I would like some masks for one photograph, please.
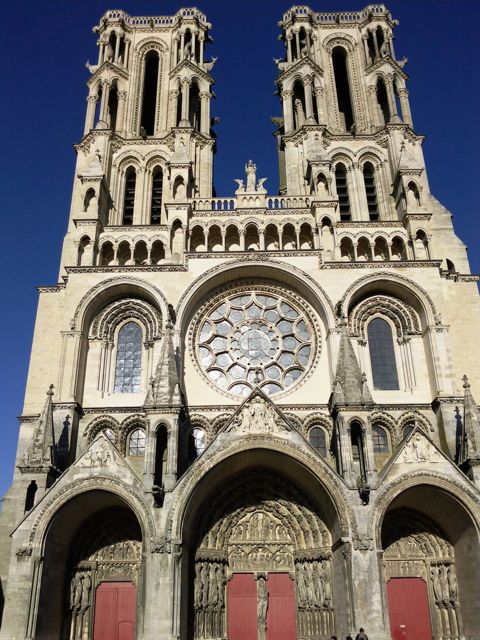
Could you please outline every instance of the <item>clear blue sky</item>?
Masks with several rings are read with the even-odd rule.
[[[0,391],[0,496],[10,484],[18,429],[16,417],[21,413],[37,299],[35,287],[56,282],[61,245],[67,224],[75,159],[72,145],[80,139],[84,123],[87,71],[84,66],[85,60],[96,61],[96,37],[90,31],[107,8],[122,8],[134,15],[171,15],[181,6],[192,6],[169,0],[131,0],[113,4],[95,0],[17,0],[3,3],[0,30],[2,78],[0,109],[2,132],[1,174],[3,233],[3,309],[0,319],[3,340]],[[480,198],[479,116],[480,110],[478,69],[480,4],[477,0],[396,0],[386,3],[400,24],[396,31],[396,56],[408,56],[409,87],[415,130],[428,136],[424,147],[432,192],[453,213],[457,234],[469,245],[472,270],[480,273],[478,206]],[[214,68],[216,100],[211,113],[220,117],[214,182],[219,195],[233,194],[235,177],[242,177],[245,160],[254,158],[260,176],[268,176],[267,189],[273,193],[278,187],[275,146],[269,117],[281,113],[278,98],[273,95],[276,69],[271,59],[283,55],[276,24],[291,3],[277,0],[199,0],[198,4],[213,24],[214,43],[206,53],[220,58]],[[366,6],[361,2],[332,0],[309,3],[313,9],[324,11],[353,10]]]

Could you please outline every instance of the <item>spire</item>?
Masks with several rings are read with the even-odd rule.
[[[54,393],[54,385],[51,384],[47,392],[47,398],[42,412],[35,427],[32,440],[24,456],[23,463],[25,466],[41,468],[56,467],[56,450],[55,435],[53,415],[53,404],[52,400]]]
[[[464,392],[464,412],[462,438],[461,457],[460,462],[473,459],[479,458],[479,454],[477,446],[480,436],[480,412],[476,404],[471,391],[471,386],[466,375],[462,377]]]
[[[181,400],[173,336],[174,333],[172,321],[168,321],[166,328],[159,359],[154,376],[151,380],[148,392],[144,403],[146,407],[154,407],[160,405],[177,405],[181,404]]]
[[[373,400],[369,390],[365,373],[361,372],[350,338],[346,318],[342,318],[340,322],[341,330],[340,346],[336,372],[332,394],[332,406],[351,405],[359,405],[372,404]]]

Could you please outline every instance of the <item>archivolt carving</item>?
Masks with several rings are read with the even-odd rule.
[[[356,46],[355,40],[350,35],[341,32],[337,32],[330,35],[323,41],[323,46],[330,54],[334,47],[338,46],[342,46],[346,48],[349,53],[353,53]]]
[[[417,411],[407,411],[400,416],[397,421],[399,436],[401,437],[404,428],[409,425],[416,426],[422,429],[426,432],[434,432],[435,430],[430,421],[424,415]]]
[[[87,291],[78,304],[71,322],[70,330],[75,330],[80,316],[83,315],[89,303],[93,301],[99,292],[104,291],[119,285],[131,285],[136,287],[148,294],[152,295],[157,299],[159,303],[163,303],[164,309],[166,311],[168,304],[166,299],[162,292],[155,286],[140,279],[133,277],[126,277],[121,276],[105,280],[99,283]]]
[[[345,312],[349,312],[345,307],[346,301],[350,299],[352,294],[355,290],[359,290],[362,286],[368,282],[379,284],[384,280],[388,282],[397,282],[410,290],[410,292],[417,297],[419,292],[430,309],[432,320],[436,313],[435,306],[429,294],[419,284],[404,276],[394,273],[382,271],[375,274],[368,274],[357,280],[348,287],[343,296],[340,302],[340,308]]]
[[[420,334],[420,320],[418,315],[412,307],[406,303],[392,296],[382,295],[374,295],[363,300],[354,307],[349,316],[349,320],[350,332],[352,336],[356,336],[366,339],[366,326],[371,317],[378,314],[388,317],[393,323],[396,329],[397,337],[400,338],[406,335]]]
[[[307,436],[310,429],[315,426],[320,426],[326,429],[329,434],[331,435],[333,428],[332,421],[330,417],[324,414],[318,413],[314,413],[306,417],[303,424],[302,432]]]
[[[105,340],[109,343],[113,343],[114,339],[114,335],[118,325],[127,320],[137,319],[145,328],[145,341],[150,343],[161,338],[162,318],[160,311],[147,302],[137,298],[122,298],[111,303],[104,308],[95,318],[91,326],[89,337],[92,339],[101,339]]]

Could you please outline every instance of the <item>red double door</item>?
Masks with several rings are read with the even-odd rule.
[[[391,578],[387,584],[387,588],[389,609],[390,627],[393,640],[432,640],[432,632],[430,618],[427,587],[425,581],[419,578]]]
[[[234,574],[227,587],[227,613],[228,635],[229,640],[258,640],[257,609],[257,586],[254,574],[239,573]],[[267,629],[266,636],[268,640],[296,640],[294,583],[287,573],[269,573],[267,583],[268,592]]]
[[[93,640],[134,640],[135,632],[136,588],[132,582],[104,582],[99,585],[96,590]]]

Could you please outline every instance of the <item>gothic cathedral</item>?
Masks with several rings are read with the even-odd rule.
[[[270,194],[253,160],[245,159],[245,172],[230,195],[219,197],[213,189],[214,123],[210,110],[215,59],[207,56],[211,25],[198,8],[181,9],[173,16],[136,16],[109,10],[95,27],[100,57],[89,69],[85,131],[78,145],[71,210],[58,283],[41,289],[13,482],[4,499],[0,523],[0,640],[323,640],[356,632],[362,625],[372,640],[476,640],[480,629],[480,411],[473,398],[480,395],[478,278],[470,273],[465,246],[454,233],[449,212],[431,195],[422,150],[423,137],[415,131],[409,104],[405,62],[395,56],[393,33],[396,23],[385,6],[376,4],[355,12],[319,13],[304,5],[291,7],[278,22],[285,55],[276,62],[281,115],[273,119],[280,177],[279,194]]]

